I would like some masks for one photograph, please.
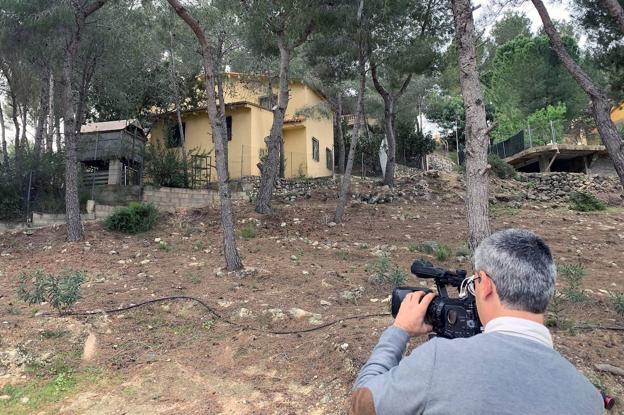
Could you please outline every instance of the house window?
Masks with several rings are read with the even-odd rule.
[[[326,166],[328,170],[333,170],[333,156],[332,151],[328,148],[326,148]]]
[[[227,116],[226,118],[227,136],[228,141],[231,141],[232,139],[232,116]]]
[[[277,103],[277,95],[273,95],[272,97],[268,95],[263,96],[259,97],[259,105],[264,108],[269,110],[273,109],[271,103]]]
[[[180,134],[180,129],[178,123],[174,123],[169,125],[169,130],[167,136],[166,144],[168,148],[181,147],[182,143],[182,138]],[[185,136],[186,132],[186,126],[184,122],[182,124],[182,130]]]
[[[312,141],[312,156],[315,161],[319,161],[319,141],[315,138],[313,136]]]

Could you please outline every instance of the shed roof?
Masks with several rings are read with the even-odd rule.
[[[105,132],[112,131],[120,131],[125,129],[129,126],[133,126],[143,131],[143,129],[140,123],[136,120],[114,120],[116,121],[111,121],[92,123],[86,124],[81,127],[81,133]]]

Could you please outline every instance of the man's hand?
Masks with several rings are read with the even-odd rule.
[[[435,293],[430,293],[426,294],[422,291],[416,291],[407,295],[402,302],[398,313],[395,319],[394,326],[402,329],[407,332],[411,337],[427,333],[432,330],[432,326],[428,324],[424,323],[425,314],[429,305],[435,296]]]

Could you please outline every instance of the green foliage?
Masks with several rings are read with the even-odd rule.
[[[576,119],[587,107],[587,97],[566,70],[550,47],[548,37],[544,35],[539,36],[519,36],[497,47],[494,58],[484,76],[486,87],[485,94],[494,107],[494,119],[497,123],[497,128],[491,133],[495,143],[508,138],[531,123],[532,132],[535,128],[535,142],[550,142],[550,121],[564,120],[569,121]],[[563,41],[567,49],[577,61],[580,53],[576,42],[572,37],[564,37]],[[545,116],[547,120],[548,128],[543,127]],[[557,137],[562,138],[561,131],[557,131]],[[562,105],[565,110],[562,117],[561,111]]]
[[[370,279],[371,282],[375,284],[383,284],[387,283],[395,287],[403,285],[407,279],[407,274],[398,266],[392,263],[388,257],[384,255],[377,261],[370,266],[367,266],[367,272],[374,272]]]
[[[107,218],[104,224],[105,228],[111,231],[134,234],[151,230],[157,223],[159,216],[157,209],[151,204],[131,203],[128,207],[115,210],[112,215]]]
[[[162,240],[161,239],[158,243],[158,248],[161,250],[168,252],[171,250],[171,246],[166,241]]]
[[[553,142],[553,133],[554,131],[555,142],[559,143],[563,140],[564,126],[564,122],[566,118],[567,108],[565,103],[559,103],[555,105],[548,105],[547,107],[539,109],[529,115],[527,121],[531,129],[531,140],[534,145],[541,145]]]
[[[253,224],[249,223],[248,223],[240,230],[240,234],[242,238],[247,240],[252,239],[256,237],[256,228]]]
[[[510,12],[506,12],[494,25],[491,32],[491,35],[496,45],[500,46],[520,36],[531,37],[531,21],[524,13]]]
[[[190,187],[191,171],[191,166],[189,161],[184,158],[180,150],[175,148],[167,148],[158,141],[147,146],[145,158],[145,172],[149,183],[158,186],[162,186],[184,188]]]
[[[447,260],[452,254],[452,252],[451,248],[446,245],[440,244],[435,249],[434,254],[437,260],[443,262]]]
[[[467,258],[472,256],[472,252],[468,246],[466,245],[462,245],[462,246],[458,248],[455,252],[455,256],[460,256],[467,257]]]
[[[569,197],[570,203],[570,209],[583,212],[601,211],[606,209],[606,204],[602,201],[590,193],[584,192],[572,192]]]
[[[80,291],[81,286],[86,278],[86,274],[78,271],[67,271],[57,276],[50,274],[46,274],[42,269],[37,269],[29,273],[23,273],[19,275],[19,284],[17,292],[18,298],[30,304],[40,303],[46,301],[61,314],[69,309],[81,298]]]
[[[545,323],[546,327],[566,328],[569,324],[563,315],[563,295],[556,290],[550,302]]]
[[[490,164],[492,173],[501,179],[505,179],[514,178],[517,174],[514,168],[503,160],[496,154],[488,154],[488,163]]]
[[[588,299],[587,295],[582,290],[582,282],[586,272],[585,267],[581,264],[563,264],[565,265],[560,265],[558,269],[559,273],[567,283],[567,287],[562,290],[562,293],[569,299],[574,302],[582,302]]]
[[[420,244],[414,244],[409,246],[410,253],[411,252],[416,252],[416,251],[427,254],[431,255],[435,252],[438,246],[437,242],[433,241],[427,241]]]
[[[609,292],[613,305],[614,309],[618,315],[624,317],[624,292]]]
[[[204,251],[206,248],[207,250],[207,245],[202,241],[197,241],[193,246],[193,250],[196,251]]]

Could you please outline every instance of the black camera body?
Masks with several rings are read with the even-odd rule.
[[[433,278],[437,288],[438,294],[431,302],[426,313],[425,322],[433,326],[433,331],[437,336],[450,339],[462,337],[470,337],[482,332],[481,323],[478,316],[475,297],[466,289],[459,298],[450,298],[446,288],[448,284],[460,291],[462,284],[466,277],[466,271],[458,270],[454,272],[441,268],[434,267],[429,261],[417,260],[411,265],[411,271],[415,276],[426,279]],[[393,290],[392,297],[392,316],[396,317],[400,307],[401,303],[407,294],[417,291],[431,292],[427,288],[399,287]]]

